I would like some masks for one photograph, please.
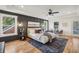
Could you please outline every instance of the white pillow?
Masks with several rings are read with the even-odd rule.
[[[39,39],[40,41],[40,42],[44,44],[48,42],[49,40],[47,36],[42,35],[42,37],[41,35]]]

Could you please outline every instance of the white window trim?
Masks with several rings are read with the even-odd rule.
[[[0,37],[1,37],[11,36],[18,35],[17,30],[17,16],[5,14],[0,13],[0,23],[1,21],[0,26]],[[5,16],[14,17],[15,19],[15,33],[9,34],[3,34],[3,32],[2,25],[3,27],[2,20],[3,16]]]
[[[72,21],[72,28],[71,26],[72,36],[74,36],[79,37],[79,34],[74,34],[73,31],[73,22],[75,21]],[[79,22],[78,20],[74,20],[77,21]]]

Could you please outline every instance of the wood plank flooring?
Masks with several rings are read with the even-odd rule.
[[[29,43],[28,44],[28,39],[24,41],[17,40],[9,42],[8,41],[5,45],[5,53],[41,53],[41,51],[33,46]],[[75,38],[71,36],[65,36],[66,39],[67,37],[68,41],[65,48],[63,53],[79,53],[79,38]]]
[[[79,53],[79,38],[70,36],[67,36],[68,41],[64,50],[64,53]]]
[[[30,44],[26,41],[14,40],[16,41],[9,42],[5,44],[5,53],[40,53],[41,51]]]

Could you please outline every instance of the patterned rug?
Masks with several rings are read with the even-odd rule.
[[[43,44],[33,39],[29,40],[30,45],[31,44],[40,50],[44,53],[62,53],[63,52],[65,47],[68,40],[63,38],[58,38],[56,39],[57,38],[53,39],[53,41],[51,43],[49,42],[45,44]]]

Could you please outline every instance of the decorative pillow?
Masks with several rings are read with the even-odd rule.
[[[42,30],[40,28],[39,30],[35,30],[35,33],[41,33]]]
[[[52,36],[47,32],[45,32],[44,34],[46,37],[47,35],[49,39],[52,39]]]
[[[47,30],[44,32],[52,32],[53,34],[53,30]]]

